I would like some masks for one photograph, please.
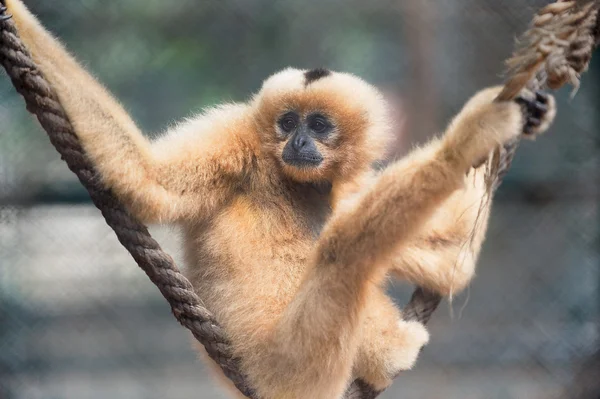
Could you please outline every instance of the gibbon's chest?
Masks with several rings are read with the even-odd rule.
[[[309,186],[299,185],[291,189],[275,193],[251,193],[237,197],[221,214],[215,221],[212,227],[212,234],[236,246],[245,243],[250,247],[245,253],[246,258],[251,253],[260,258],[276,261],[282,259],[289,259],[300,252],[307,256],[306,245],[311,246],[317,239],[330,213],[330,209],[327,196],[320,193]]]
[[[250,279],[259,279],[262,283],[269,282],[274,286],[287,286],[292,289],[303,272],[315,242],[330,214],[329,197],[327,192],[319,191],[309,186],[299,185],[286,189],[282,189],[277,192],[252,192],[239,195],[214,218],[191,232],[193,241],[188,240],[186,251],[190,261],[207,273],[202,273],[204,279],[208,278],[214,283],[219,281],[246,281]]]

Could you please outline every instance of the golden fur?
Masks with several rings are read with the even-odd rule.
[[[338,398],[352,379],[359,377],[381,390],[399,371],[411,368],[422,346],[429,340],[427,330],[419,323],[402,321],[399,310],[385,293],[383,282],[388,273],[446,295],[462,290],[471,280],[487,224],[488,208],[482,210],[473,241],[469,241],[484,190],[482,172],[469,169],[497,146],[522,133],[523,115],[517,103],[492,103],[498,88],[485,90],[473,98],[440,137],[376,174],[370,171],[372,163],[383,156],[389,132],[385,104],[377,90],[352,75],[335,73],[306,85],[303,70],[287,69],[269,78],[249,103],[218,106],[175,127],[153,142],[147,141],[124,110],[37,21],[19,0],[6,0],[20,34],[40,68],[57,91],[83,145],[105,181],[134,214],[145,222],[175,223],[182,227],[189,276],[202,300],[224,327],[251,383],[262,398]],[[280,162],[283,143],[277,136],[275,121],[288,108],[303,113],[319,110],[336,122],[333,136],[318,145],[325,159],[317,169],[297,169]],[[331,191],[316,188],[331,185]]]

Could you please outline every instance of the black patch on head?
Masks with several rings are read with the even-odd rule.
[[[331,75],[331,71],[328,70],[324,68],[318,68],[307,71],[304,75],[305,79],[305,86],[307,86],[311,83],[320,79],[328,76]]]

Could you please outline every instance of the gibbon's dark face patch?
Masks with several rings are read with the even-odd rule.
[[[305,79],[305,86],[307,86],[311,83],[328,76],[331,75],[331,71],[328,70],[323,68],[317,68],[308,71],[304,73]]]
[[[317,141],[324,140],[330,134],[333,129],[333,125],[326,116],[319,113],[313,113],[303,118],[297,112],[291,111],[281,116],[278,121],[278,125],[281,133],[287,141],[282,153],[282,159],[286,164],[300,168],[316,168],[322,163],[323,157],[316,145]]]

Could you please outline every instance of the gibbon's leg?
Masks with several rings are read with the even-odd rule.
[[[392,258],[392,273],[398,277],[446,296],[450,296],[463,290],[470,282],[474,274],[476,264],[486,232],[492,200],[486,197],[485,167],[469,170],[464,188],[453,193],[437,210],[420,231],[418,235],[400,248]],[[556,113],[555,101],[553,97],[541,92],[535,93],[525,92],[515,101],[521,105],[526,115],[524,135],[542,133],[551,125]],[[485,102],[494,98],[497,91],[490,91],[489,97],[475,98],[474,101]]]
[[[19,34],[39,68],[55,90],[70,119],[87,154],[98,169],[104,181],[136,216],[147,222],[169,222],[185,216],[191,212],[207,212],[222,198],[226,196],[225,190],[230,182],[226,179],[220,180],[213,176],[202,176],[198,174],[175,173],[184,170],[210,170],[217,159],[194,159],[194,165],[184,163],[175,154],[180,151],[191,151],[182,143],[160,143],[156,147],[148,142],[118,102],[89,74],[77,62],[51,34],[46,31],[20,0],[6,0],[6,5],[17,26]],[[202,182],[211,189],[210,193],[202,191],[202,196],[194,195],[193,191],[204,189]],[[212,167],[212,171],[224,169]]]
[[[523,128],[523,116],[519,105],[514,102],[493,103],[489,102],[463,110],[451,124],[443,138],[391,165],[379,175],[369,189],[357,196],[353,204],[348,204],[335,212],[321,234],[312,257],[312,266],[308,271],[298,293],[286,309],[266,346],[270,372],[260,375],[260,384],[271,397],[295,398],[299,397],[334,398],[341,396],[350,377],[353,361],[356,355],[369,287],[380,283],[388,270],[390,257],[399,244],[412,238],[442,202],[454,192],[464,186],[466,171],[496,147],[518,136]]]

